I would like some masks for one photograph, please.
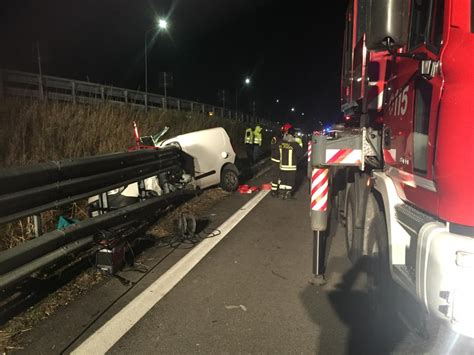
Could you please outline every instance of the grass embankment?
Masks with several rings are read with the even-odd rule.
[[[51,160],[88,156],[104,153],[123,151],[134,144],[132,123],[136,121],[139,126],[140,133],[144,135],[156,134],[164,126],[170,127],[167,137],[202,129],[221,126],[226,129],[236,149],[241,148],[244,128],[243,124],[237,121],[210,117],[199,113],[168,111],[154,109],[147,112],[133,107],[108,104],[78,105],[68,103],[35,101],[24,99],[2,99],[0,103],[0,168]]]

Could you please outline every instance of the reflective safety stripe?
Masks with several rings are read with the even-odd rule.
[[[271,162],[272,161],[279,163],[280,161],[280,160],[275,158],[271,158]]]
[[[249,128],[245,131],[245,136],[244,143],[248,144],[252,144],[253,142],[253,130]]]
[[[288,166],[293,166],[293,150],[289,150],[288,159]]]
[[[328,199],[329,187],[328,183],[329,179],[329,169],[324,169],[315,168],[312,170],[311,185],[311,210],[323,212],[327,210],[328,204]]]
[[[292,188],[292,186],[286,185],[280,185],[280,189],[283,190],[291,190]]]
[[[293,166],[285,165],[280,165],[280,170],[287,171],[296,171],[297,169],[297,167],[292,165]]]

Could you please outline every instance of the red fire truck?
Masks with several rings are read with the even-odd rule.
[[[378,308],[394,307],[394,284],[412,296],[421,311],[444,321],[456,332],[474,338],[474,19],[474,0],[351,0],[347,9],[342,75],[342,110],[347,121],[360,122],[359,127],[330,140],[324,135],[313,135],[311,161],[312,196],[311,201],[312,229],[318,232],[326,230],[328,208],[336,208],[345,223],[349,258],[355,263],[363,259],[369,260],[369,294],[373,296]]]

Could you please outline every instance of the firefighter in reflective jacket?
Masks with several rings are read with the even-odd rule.
[[[281,127],[280,132],[274,135],[271,140],[271,169],[270,171],[272,180],[271,183],[271,196],[276,197],[278,193],[280,181],[280,145],[282,142],[282,138],[288,131],[288,129],[292,127],[288,122]]]
[[[281,144],[280,145],[280,184],[279,186],[280,196],[285,199],[291,197],[294,192],[295,184],[296,180],[297,166],[298,161],[303,157],[303,150],[299,144],[295,140],[293,127],[292,126],[284,136]]]
[[[260,150],[262,143],[262,132],[261,134],[262,129],[260,125],[256,125],[256,126],[253,132],[253,145],[254,143],[253,150],[253,160],[255,163],[258,159],[260,155]]]
[[[245,131],[244,144],[245,142],[246,152],[247,157],[251,162],[253,159],[253,148],[254,132],[252,128],[248,127]]]

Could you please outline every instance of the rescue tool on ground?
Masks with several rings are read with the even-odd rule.
[[[412,326],[423,329],[426,320],[437,319],[459,334],[474,338],[474,211],[472,204],[474,197],[474,155],[472,149],[474,106],[471,101],[474,90],[474,66],[471,61],[474,50],[474,0],[420,0],[380,1],[351,0],[347,9],[341,88],[345,128],[331,139],[324,135],[313,134],[311,148],[311,225],[317,236],[327,229],[327,220],[331,208],[345,223],[348,255],[354,263],[364,258],[368,260],[369,294],[375,302],[378,317],[397,306],[397,289],[404,289],[418,307],[408,315]],[[323,261],[316,266],[325,268]]]

